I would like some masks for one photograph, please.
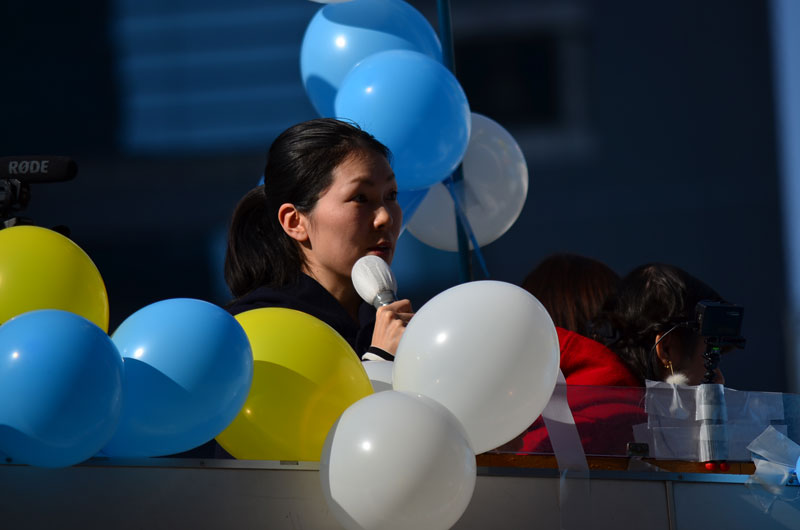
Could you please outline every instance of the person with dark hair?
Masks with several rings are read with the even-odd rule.
[[[548,312],[556,326],[560,347],[560,366],[568,384],[579,385],[637,386],[637,380],[615,354],[603,345],[588,337],[590,322],[601,308],[607,297],[615,292],[619,277],[614,271],[600,261],[571,253],[558,253],[546,257],[526,277],[522,286],[539,300]]]
[[[647,380],[667,380],[673,375],[670,382],[697,385],[703,382],[705,371],[703,353],[706,347],[704,339],[692,328],[696,320],[695,310],[698,302],[705,300],[723,302],[722,297],[708,285],[675,266],[658,263],[652,263],[637,267],[622,279],[618,291],[598,318],[595,327],[596,337],[608,345],[630,368],[642,385]],[[721,371],[717,369],[715,383],[725,383]]]
[[[235,298],[227,308],[233,314],[264,307],[283,307],[305,312],[327,323],[349,342],[361,359],[392,359],[406,325],[413,314],[409,300],[399,300],[377,310],[361,300],[352,283],[351,270],[356,260],[369,253],[391,263],[401,225],[402,212],[397,202],[397,185],[389,160],[389,150],[371,135],[351,123],[323,117],[292,126],[277,137],[270,147],[264,172],[264,184],[248,192],[236,207],[231,221],[225,263],[225,279]]]
[[[571,345],[565,338],[569,331],[557,328],[561,345],[561,366],[569,385],[605,384],[611,374],[619,373],[619,365],[625,367],[627,385],[645,386],[645,380],[665,380],[672,383],[697,385],[703,382],[706,369],[704,363],[705,340],[695,329],[697,303],[703,300],[724,302],[718,293],[706,284],[677,267],[656,263],[637,267],[621,280],[615,293],[610,295],[599,314],[591,319],[590,332],[593,339]],[[648,421],[642,403],[642,391],[620,388],[597,391],[587,388],[568,387],[568,399],[584,448],[596,454],[625,454],[626,443],[635,439],[631,426]],[[509,448],[523,452],[548,452],[552,450],[541,418]],[[608,352],[615,358],[608,364],[607,372],[596,371],[608,361]],[[716,370],[716,383],[725,383],[721,372]],[[577,359],[587,366],[579,366],[571,359]]]
[[[610,267],[595,259],[571,253],[556,253],[545,258],[531,271],[522,283],[522,287],[535,296],[547,309],[556,326],[587,336],[589,331],[588,324],[601,309],[606,299],[616,291],[619,277]]]
[[[592,321],[608,297],[615,293],[620,278],[613,270],[601,262],[588,257],[567,253],[558,253],[546,257],[528,275],[521,285],[541,302],[550,315],[556,327],[560,350],[560,367],[567,384],[567,397],[574,421],[582,442],[587,451],[603,454],[624,454],[625,443],[633,440],[631,425],[641,423],[644,414],[639,404],[640,393],[638,380],[618,356],[604,345],[586,336],[590,333]],[[549,453],[553,451],[543,419],[539,417],[526,432],[502,449],[525,453]],[[592,388],[597,386],[626,388]]]

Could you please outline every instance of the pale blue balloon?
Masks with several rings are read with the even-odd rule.
[[[21,314],[0,326],[0,450],[17,462],[44,467],[64,467],[79,463],[95,455],[112,436],[120,418],[123,395],[123,361],[115,345],[103,330],[85,318],[66,311],[47,309]]]
[[[335,108],[337,118],[352,120],[387,146],[392,151],[392,164],[400,191],[424,189],[448,177],[460,163],[466,151],[470,134],[471,114],[465,93],[452,73],[438,62],[421,53],[405,50],[394,50],[371,55],[353,68],[343,81],[336,97]]]
[[[426,19],[414,8],[402,0],[353,0],[348,2],[326,5],[319,10],[309,23],[302,42],[300,57],[301,76],[307,93],[312,103],[322,117],[334,117],[334,100],[342,80],[355,65],[372,54],[393,49],[414,50],[441,62],[442,52],[437,35]]]
[[[408,223],[411,219],[419,206],[428,194],[429,188],[420,190],[402,191],[398,192],[397,201],[403,213],[403,215],[400,233],[403,233]]]
[[[125,400],[118,429],[103,451],[107,456],[120,457],[162,456],[190,450],[212,439],[229,425],[242,407],[249,391],[253,373],[253,360],[248,338],[235,318],[218,306],[201,300],[179,298],[164,300],[144,307],[125,320],[111,337],[125,360]]]

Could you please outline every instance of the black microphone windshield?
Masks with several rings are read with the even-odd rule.
[[[59,182],[73,179],[77,173],[77,164],[71,158],[60,156],[13,156],[13,157],[0,157],[0,179],[5,180],[13,179],[22,182],[30,183]]]

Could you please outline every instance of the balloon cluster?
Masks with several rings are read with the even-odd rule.
[[[230,423],[246,399],[252,379],[253,363],[249,341],[242,327],[224,309],[197,299],[169,299],[144,307],[125,320],[110,338],[107,333],[109,314],[108,296],[101,275],[89,256],[68,238],[47,229],[31,226],[16,226],[0,231],[0,451],[19,462],[40,466],[57,467],[73,465],[99,453],[118,457],[159,456],[189,450],[213,438]]]
[[[520,215],[527,194],[528,172],[524,157],[514,138],[498,124],[487,117],[471,112],[465,93],[455,77],[442,63],[442,47],[433,29],[421,14],[403,0],[353,0],[326,4],[318,10],[308,25],[302,43],[300,60],[301,74],[308,97],[319,114],[353,121],[389,147],[400,193],[399,199],[409,231],[424,243],[443,250],[458,250],[454,210],[462,217],[473,249],[489,244],[505,233]],[[460,164],[464,179],[448,187],[443,186]]]
[[[525,290],[511,284],[494,281],[477,281],[456,286],[435,296],[416,313],[401,339],[394,363],[386,361],[365,361],[365,367],[378,392],[352,404],[328,433],[321,460],[322,489],[331,511],[340,523],[350,529],[405,528],[447,529],[455,523],[469,504],[476,480],[475,455],[504,444],[523,432],[543,411],[554,389],[559,367],[559,347],[555,326],[543,305]]]
[[[148,457],[169,455],[191,450],[216,437],[221,446],[238,459],[319,460],[326,433],[346,408],[373,391],[367,374],[349,344],[327,324],[305,313],[283,308],[256,309],[233,317],[216,305],[201,300],[178,298],[159,301],[134,312],[108,337],[109,303],[104,281],[90,257],[67,237],[41,227],[23,226],[0,230],[0,445],[0,451],[16,461],[39,466],[58,467],[76,464],[97,454],[112,457]]]

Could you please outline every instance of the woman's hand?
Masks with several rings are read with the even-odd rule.
[[[413,310],[409,300],[405,299],[396,301],[390,304],[381,307],[377,309],[375,325],[373,333],[371,345],[381,349],[395,356],[400,339],[408,323],[413,316]]]

